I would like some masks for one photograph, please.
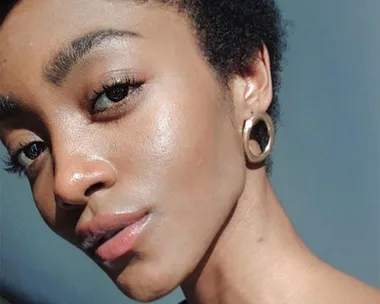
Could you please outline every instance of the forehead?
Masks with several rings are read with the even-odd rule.
[[[25,25],[31,26],[34,29],[38,28],[43,31],[53,32],[60,31],[63,35],[66,31],[71,32],[79,26],[84,29],[87,26],[91,27],[98,22],[111,25],[115,21],[123,21],[133,19],[135,12],[130,12],[125,9],[137,8],[143,5],[137,5],[135,1],[125,0],[32,0],[19,0],[5,19],[6,28],[12,30],[19,30],[23,27],[24,31],[17,34],[25,33],[29,29]]]
[[[164,9],[156,4],[137,5],[134,1],[121,0],[117,1],[91,0],[22,0],[11,12],[0,27],[0,71],[1,76],[0,85],[11,75],[17,73],[18,77],[24,74],[26,82],[28,77],[36,77],[30,72],[41,71],[41,63],[49,60],[53,52],[80,36],[87,33],[102,29],[117,29],[137,32],[143,36],[159,38],[175,35],[176,28],[173,24],[180,16],[173,10]]]
[[[66,41],[87,30],[89,31],[101,26],[104,27],[110,27],[128,22],[129,26],[133,26],[135,18],[138,13],[141,16],[138,12],[139,7],[128,1],[80,0],[23,0],[12,10],[0,28],[1,47],[0,52],[4,52],[8,46],[12,47],[13,51],[17,51],[20,47],[25,46],[27,51],[32,51],[37,48],[40,51],[45,48],[49,48],[60,42]]]

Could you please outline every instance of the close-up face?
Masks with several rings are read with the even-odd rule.
[[[183,15],[173,8],[164,7],[154,3],[139,4],[129,1],[77,0],[23,0],[11,11],[0,28],[0,52],[1,138],[11,157],[10,171],[25,173],[29,180],[37,207],[46,222],[55,232],[82,249],[104,269],[123,291],[134,298],[148,300],[168,293],[193,271],[205,254],[227,218],[244,188],[246,169],[241,137],[242,124],[236,118],[234,99],[240,97],[238,89],[232,92],[223,85],[200,51],[194,32]]]

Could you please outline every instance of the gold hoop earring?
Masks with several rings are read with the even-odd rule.
[[[252,163],[256,164],[261,163],[271,154],[274,144],[275,133],[274,129],[274,125],[271,117],[267,113],[263,113],[256,116],[253,116],[249,119],[245,121],[243,133],[243,140],[245,153],[248,160]],[[261,120],[264,122],[266,126],[268,134],[268,142],[266,146],[260,155],[255,154],[251,149],[249,144],[251,139],[251,135],[253,127],[258,124]]]

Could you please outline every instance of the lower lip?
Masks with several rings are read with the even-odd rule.
[[[96,255],[100,257],[104,262],[111,262],[115,260],[129,252],[132,248],[134,244],[137,240],[143,229],[147,221],[147,215],[138,221],[128,226],[118,233],[113,237],[100,246],[96,251]]]

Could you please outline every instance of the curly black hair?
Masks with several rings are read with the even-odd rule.
[[[276,126],[279,114],[278,93],[280,85],[283,53],[286,45],[285,40],[285,26],[279,9],[274,0],[132,0],[138,3],[155,2],[175,7],[186,14],[197,34],[200,47],[208,61],[222,79],[227,81],[233,75],[244,73],[248,68],[257,52],[263,45],[267,46],[271,62],[271,70],[273,86],[273,100],[268,110]],[[259,124],[255,129],[253,137],[262,147],[266,145],[268,139],[265,124]],[[18,1],[14,0],[2,0],[0,6],[0,22],[5,18],[9,11]],[[270,170],[271,160],[266,163],[268,171]]]

